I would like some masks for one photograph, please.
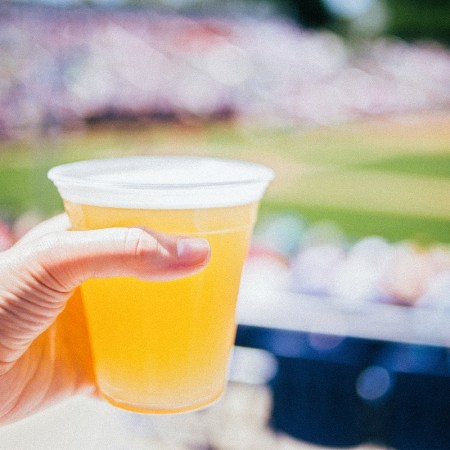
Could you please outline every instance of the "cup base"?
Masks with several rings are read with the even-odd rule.
[[[100,392],[101,397],[105,399],[107,402],[116,407],[122,409],[136,413],[145,414],[162,415],[187,413],[207,408],[211,406],[218,401],[223,396],[225,389],[223,389],[212,397],[198,403],[186,406],[170,408],[162,408],[149,406],[130,404],[110,397],[102,392]]]

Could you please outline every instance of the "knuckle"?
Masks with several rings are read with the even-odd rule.
[[[125,254],[133,256],[135,258],[139,259],[150,256],[158,252],[158,246],[156,240],[147,233],[142,229],[135,227],[128,229],[125,235],[124,247],[125,249]]]

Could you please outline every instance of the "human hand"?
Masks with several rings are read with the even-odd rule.
[[[95,394],[95,385],[87,330],[78,287],[86,279],[119,276],[129,276],[147,280],[169,280],[191,275],[203,269],[208,262],[210,250],[208,242],[202,239],[162,234],[146,228],[116,228],[88,231],[68,231],[70,224],[66,215],[60,215],[41,224],[31,231],[10,249],[0,254],[0,424],[16,421],[53,403],[59,399],[80,393]]]

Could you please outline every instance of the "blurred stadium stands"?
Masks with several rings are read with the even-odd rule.
[[[29,127],[48,128],[71,127],[108,120],[195,121],[231,119],[286,126],[306,126],[337,123],[367,116],[449,109],[450,105],[450,51],[437,43],[412,44],[396,39],[381,38],[353,47],[333,32],[302,29],[285,18],[254,19],[244,15],[238,18],[199,17],[195,19],[174,14],[160,14],[148,9],[64,8],[40,5],[3,3],[0,10],[0,136],[14,136]]]

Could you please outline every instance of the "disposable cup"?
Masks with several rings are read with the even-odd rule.
[[[144,281],[133,278],[88,279],[81,287],[93,358],[96,380],[100,394],[111,403],[122,408],[143,413],[173,413],[193,410],[209,405],[221,396],[226,385],[228,363],[236,332],[235,311],[241,275],[260,201],[274,173],[265,166],[241,161],[196,157],[143,156],[75,162],[50,169],[48,176],[55,184],[63,200],[65,208],[75,230],[85,230],[115,227],[145,226],[161,232],[201,237],[208,240],[211,248],[210,260],[204,271],[173,281]]]

